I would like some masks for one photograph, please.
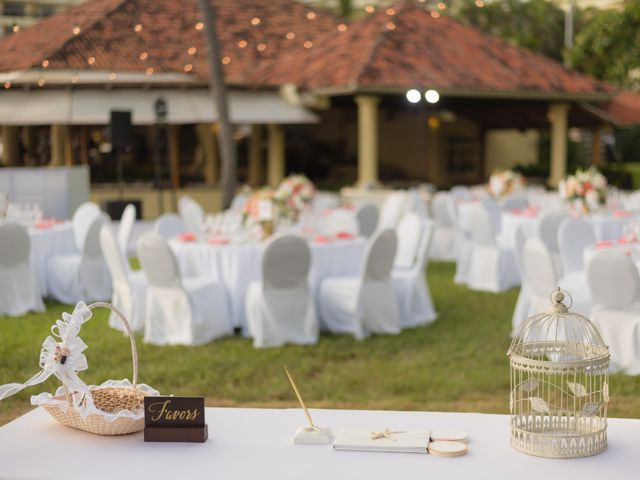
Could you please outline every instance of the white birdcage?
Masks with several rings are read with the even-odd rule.
[[[528,454],[551,458],[566,458],[583,457],[598,454],[607,449],[607,407],[609,399],[608,371],[609,363],[609,350],[595,326],[586,317],[570,312],[563,303],[564,295],[559,288],[551,293],[552,305],[549,312],[533,315],[523,322],[515,334],[509,350],[511,383],[510,405],[511,421],[511,443],[514,448]]]

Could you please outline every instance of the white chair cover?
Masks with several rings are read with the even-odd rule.
[[[306,242],[299,237],[288,235],[273,239],[265,250],[262,260],[262,282],[253,282],[249,287],[246,298],[246,310],[249,333],[255,347],[276,347],[286,343],[301,344],[313,344],[317,342],[319,327],[315,309],[315,303],[308,286],[308,277],[311,260],[311,252]]]
[[[123,211],[120,220],[117,237],[118,245],[122,253],[126,256],[128,256],[129,249],[129,245],[132,234],[137,212],[134,204],[128,204]]]
[[[516,331],[521,323],[528,317],[531,298],[530,288],[527,283],[524,271],[524,248],[527,238],[521,226],[516,229],[514,247],[514,254],[516,266],[521,279],[521,286],[512,318],[512,332]]]
[[[555,270],[560,277],[563,273],[563,267],[558,244],[558,234],[560,225],[569,215],[564,211],[553,211],[542,215],[542,216],[538,225],[538,236],[544,243],[547,247],[554,263]]]
[[[205,214],[204,210],[200,204],[188,196],[184,196],[180,198],[178,208],[180,216],[183,220],[188,230],[200,239],[204,236],[204,228]]]
[[[368,243],[361,277],[337,277],[324,279],[320,287],[319,304],[321,317],[324,325],[332,332],[352,334],[356,339],[363,339],[371,333],[380,333],[395,334],[400,332],[400,322],[397,302],[390,276],[397,247],[396,233],[388,229],[375,233]]]
[[[462,219],[458,212],[457,205],[453,202],[449,203],[452,218],[454,221],[456,229],[456,233],[457,251],[455,260],[456,262],[456,269],[454,277],[454,283],[461,285],[466,284],[468,277],[471,261],[471,256],[473,248],[471,237],[470,224]]]
[[[105,221],[104,216],[99,215],[92,222],[87,232],[81,254],[62,254],[49,257],[47,264],[49,287],[49,293],[54,299],[67,304],[75,304],[81,300],[87,303],[97,301],[105,301],[111,298],[111,279],[100,245],[100,230]]]
[[[557,286],[557,277],[552,258],[545,244],[537,237],[526,240],[524,247],[523,264],[525,283],[529,288],[531,296],[530,298],[528,316],[549,310],[551,293]]]
[[[392,191],[385,199],[382,205],[379,218],[377,229],[381,231],[387,229],[395,229],[400,221],[404,211],[407,200],[407,191]]]
[[[595,254],[588,263],[586,269],[587,280],[593,303],[593,310],[591,314],[591,319],[598,328],[606,344],[609,345],[613,369],[619,369],[630,375],[640,375],[640,279],[637,268],[631,259],[622,252],[614,250],[604,250]]]
[[[472,250],[467,282],[468,286],[475,290],[493,292],[502,292],[519,284],[519,276],[512,250],[499,246],[495,240],[495,233],[489,210],[483,203],[477,203],[472,209],[470,213]]]
[[[154,223],[153,230],[164,239],[168,240],[186,232],[187,232],[187,228],[181,217],[174,213],[163,213]]]
[[[417,214],[413,213],[409,213],[404,216],[396,230],[398,242],[396,256],[394,262],[394,269],[409,269],[414,266],[420,243],[423,229],[423,222]]]
[[[76,247],[79,252],[83,250],[87,233],[93,221],[102,214],[98,205],[92,202],[83,202],[75,211],[72,218],[72,225]]]
[[[357,212],[356,217],[358,224],[358,231],[359,235],[369,238],[376,230],[377,228],[379,217],[379,211],[377,206],[373,204],[365,204],[360,207]]]
[[[143,271],[131,271],[127,264],[127,260],[108,226],[103,225],[100,231],[100,244],[112,281],[112,294],[111,303],[125,315],[134,331],[141,331],[144,326],[144,311],[147,287],[147,281]],[[124,331],[123,323],[115,313],[111,312],[109,319],[109,325],[117,330]]]
[[[165,240],[154,232],[148,232],[140,237],[137,248],[138,256],[149,285],[146,300],[144,342],[159,344],[176,344],[195,345],[205,343],[233,332],[228,301],[224,288],[204,278],[187,278],[181,279],[175,257]]]
[[[523,209],[528,207],[529,203],[525,195],[523,194],[512,194],[503,201],[501,208],[504,211],[509,211],[517,209]]]
[[[460,185],[454,185],[449,191],[450,195],[456,200],[461,200],[466,201],[471,199],[472,195],[468,186]]]
[[[433,223],[427,220],[420,220],[420,231],[417,235],[419,239],[414,262],[409,268],[395,268],[392,272],[392,278],[399,307],[400,317],[400,326],[404,328],[427,324],[435,320],[437,316],[426,280],[426,272],[428,260],[428,252],[434,228]]]
[[[408,190],[406,202],[404,212],[406,214],[410,213],[414,213],[418,215],[422,219],[430,218],[429,216],[426,203],[423,199],[418,188],[413,188]]]
[[[559,225],[558,236],[558,247],[562,262],[565,275],[571,273],[584,271],[584,250],[588,247],[596,244],[596,237],[592,227],[586,222],[581,219],[573,218],[567,218]]]
[[[457,237],[454,219],[452,217],[454,210],[454,205],[453,198],[446,192],[436,192],[432,199],[432,215],[435,222],[435,227],[433,239],[430,250],[430,257],[435,260],[452,261],[456,259],[457,251]]]
[[[29,235],[25,227],[15,224],[2,224],[0,228],[0,315],[20,316],[30,311],[45,311],[38,284],[33,274],[29,264],[31,245]]]

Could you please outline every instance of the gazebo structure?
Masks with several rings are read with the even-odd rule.
[[[537,131],[550,130],[552,167],[550,183],[555,185],[565,174],[568,127],[589,128],[594,136],[593,160],[599,162],[599,133],[602,126],[639,122],[640,114],[628,106],[639,98],[630,93],[621,94],[607,84],[569,70],[554,61],[512,45],[411,2],[388,7],[350,23],[292,0],[215,0],[224,71],[229,90],[230,110],[243,160],[243,180],[250,184],[277,183],[288,170],[303,170],[315,178],[330,177],[368,187],[396,177],[442,185],[479,182],[494,168],[537,161]],[[110,161],[106,128],[111,110],[131,110],[137,146],[125,161],[135,180],[147,180],[147,187],[128,186],[128,193],[137,196],[153,195],[148,187],[156,138],[154,104],[159,97],[167,101],[168,156],[171,187],[175,190],[199,184],[203,193],[210,196],[217,179],[217,115],[208,88],[203,25],[195,0],[90,0],[0,41],[0,117],[4,165],[91,165],[93,182],[112,181]],[[116,188],[93,190],[95,200],[117,197]],[[429,104],[422,95],[430,89]],[[158,213],[145,207],[148,216]]]

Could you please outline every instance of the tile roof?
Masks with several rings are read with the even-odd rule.
[[[306,89],[341,88],[362,91],[379,89],[400,90],[412,88],[433,88],[446,92],[532,92],[548,94],[606,94],[612,90],[609,86],[590,77],[567,69],[559,63],[526,49],[516,47],[500,39],[458,22],[444,15],[434,18],[430,11],[410,2],[379,11],[352,23],[344,33],[332,32],[318,39],[313,49],[300,49],[284,54],[260,67],[250,79],[257,84],[281,84],[289,82]]]
[[[603,109],[614,119],[618,126],[636,125],[640,124],[640,96],[637,94],[630,91],[621,91],[620,94],[615,96]]]
[[[66,69],[129,72],[144,72],[151,67],[154,73],[171,72],[185,73],[185,65],[192,65],[191,72],[202,79],[207,76],[206,52],[202,32],[195,28],[200,19],[197,0],[90,0],[85,3],[43,20],[32,27],[0,39],[0,72],[42,68],[43,62],[48,61],[47,69]],[[320,35],[336,30],[339,20],[328,12],[313,9],[293,0],[215,0],[223,58],[228,57],[224,68],[227,81],[232,84],[242,84],[262,60],[276,58],[284,52],[300,47],[307,41],[314,41]]]

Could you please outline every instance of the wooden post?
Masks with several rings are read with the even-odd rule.
[[[13,166],[18,165],[19,161],[18,126],[3,125],[2,130],[3,155],[2,162],[4,166]]]
[[[207,123],[205,124],[198,124],[198,137],[200,141],[204,159],[204,168],[203,172],[205,179],[206,186],[214,186],[218,179],[218,148],[217,129],[215,124]]]
[[[81,126],[79,132],[79,136],[80,162],[82,164],[89,164],[89,149],[88,144],[89,140],[88,135],[89,137],[88,126]]]
[[[378,175],[378,105],[380,101],[380,97],[359,95],[355,98],[358,108],[358,178],[357,183],[359,187],[370,187],[379,184]]]
[[[71,163],[70,153],[69,130],[68,125],[54,124],[50,126],[50,136],[51,158],[50,166],[55,166],[70,165]]]
[[[169,149],[169,159],[170,173],[172,189],[175,191],[179,190],[180,186],[180,145],[179,141],[180,125],[168,125],[169,133],[168,145]]]
[[[256,187],[261,185],[263,181],[262,147],[262,125],[252,125],[252,133],[250,138],[249,153],[248,178],[248,184],[253,187]]]

